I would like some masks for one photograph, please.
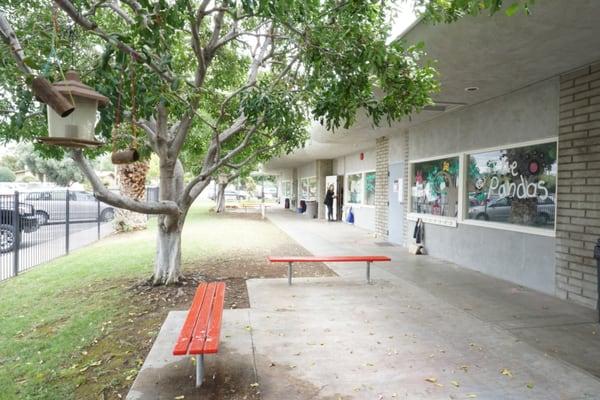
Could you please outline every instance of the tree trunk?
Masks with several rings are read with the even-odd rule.
[[[153,285],[168,285],[178,283],[181,277],[181,242],[182,224],[175,224],[169,228],[166,224],[166,216],[159,216],[157,240],[157,247],[153,280]]]
[[[145,185],[146,181],[146,177],[149,167],[148,162],[134,162],[136,163],[117,165],[117,176],[121,194],[135,200],[144,201],[146,189]],[[119,208],[115,212],[114,226],[116,231],[123,232],[145,229],[147,226],[147,217],[146,215]]]
[[[216,210],[217,213],[225,212],[226,203],[225,194],[225,190],[227,186],[227,184],[220,183],[219,185],[218,183],[218,190],[216,200],[217,201]]]
[[[176,284],[182,276],[181,269],[181,236],[187,210],[181,210],[181,214],[177,216],[169,215],[162,215],[158,216],[157,244],[154,273],[152,279],[153,285],[165,285]],[[160,174],[159,197],[161,201],[167,200],[176,201],[180,197],[183,192],[183,168],[181,164],[178,160],[172,163],[167,160],[160,159]]]

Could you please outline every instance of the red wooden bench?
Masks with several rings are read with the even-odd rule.
[[[203,381],[204,369],[204,354],[213,354],[217,352],[219,346],[221,325],[224,302],[225,283],[221,282],[216,282],[212,283],[203,283],[198,286],[191,306],[178,338],[177,342],[173,350],[173,355],[192,355],[196,357],[196,387],[200,387]]]
[[[323,262],[327,263],[336,262],[366,262],[366,274],[367,282],[371,284],[370,273],[371,262],[382,262],[391,261],[391,258],[386,256],[280,256],[276,257],[270,256],[267,258],[271,262],[283,262],[288,263],[288,284],[292,285],[292,266],[294,262]]]

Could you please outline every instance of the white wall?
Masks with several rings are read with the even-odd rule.
[[[498,98],[444,115],[410,129],[409,134],[409,159],[413,160],[505,145],[511,145],[532,140],[558,137],[558,112],[559,96],[558,79],[550,79]],[[458,222],[457,228],[431,224],[425,224],[425,246],[428,254],[507,280],[548,293],[554,293],[555,287],[555,238],[530,233],[470,225]],[[408,228],[409,234],[415,226],[411,222]]]
[[[360,152],[354,153],[335,159],[333,163],[333,170],[335,174],[345,176],[349,174],[362,172],[375,171],[376,165],[376,156],[375,149],[370,149]],[[352,205],[354,216],[356,226],[373,231],[375,230],[375,207],[363,205]],[[344,206],[345,213],[350,208],[347,204],[347,196],[345,192],[344,197],[345,206]],[[365,154],[363,160],[359,159],[361,153]],[[347,187],[346,177],[343,184]]]

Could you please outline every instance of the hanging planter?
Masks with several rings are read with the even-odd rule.
[[[140,159],[139,152],[134,148],[129,148],[131,149],[116,151],[111,155],[111,162],[114,164],[127,164],[135,162]]]
[[[96,140],[94,135],[96,122],[96,115],[98,107],[105,106],[108,102],[108,98],[82,83],[79,78],[79,74],[75,71],[68,71],[66,75],[66,80],[55,83],[52,87],[61,94],[71,101],[75,109],[64,117],[51,107],[47,107],[48,115],[48,128],[49,136],[37,138],[39,141],[46,144],[77,148],[94,147],[104,144]]]
[[[136,86],[135,69],[131,68],[130,84],[131,100],[131,134],[132,142],[130,148],[123,150],[117,150],[117,136],[120,136],[119,133],[121,117],[121,89],[117,99],[117,106],[115,110],[115,124],[112,135],[113,150],[111,157],[111,162],[116,165],[129,164],[139,161],[140,155],[137,149],[138,144],[136,126],[134,121],[136,120]],[[121,86],[122,90],[123,77],[122,75]]]

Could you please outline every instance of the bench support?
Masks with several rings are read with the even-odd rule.
[[[292,286],[292,262],[289,262],[288,265],[288,285]]]
[[[366,262],[367,266],[366,273],[367,283],[371,284],[370,272],[371,262],[369,261]]]
[[[200,355],[196,355],[196,386],[197,388],[201,386],[203,382],[204,378],[204,356],[205,355],[201,354]]]

